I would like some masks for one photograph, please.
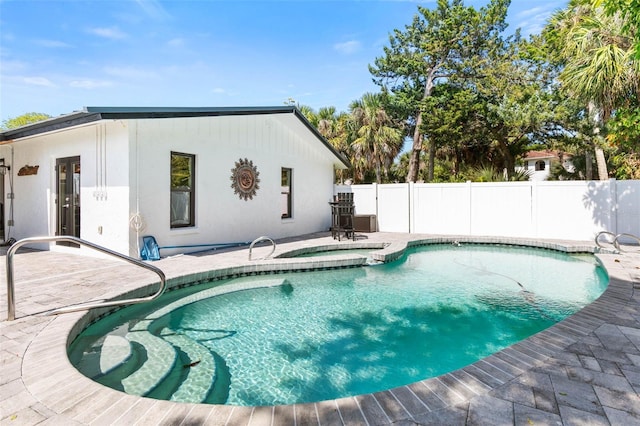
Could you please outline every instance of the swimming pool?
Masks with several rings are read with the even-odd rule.
[[[547,250],[479,245],[450,246],[436,245],[411,250],[401,260],[385,265],[353,269],[237,278],[172,292],[157,307],[139,306],[123,309],[87,329],[71,346],[69,356],[81,371],[100,382],[128,392],[163,399],[243,405],[270,405],[322,400],[392,388],[460,368],[546,328],[595,299],[606,288],[606,275],[590,256],[574,256]],[[557,286],[572,281],[572,286]]]

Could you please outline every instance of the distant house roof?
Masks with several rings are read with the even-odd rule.
[[[86,107],[79,111],[12,129],[0,132],[0,143],[53,131],[102,120],[139,119],[221,116],[245,115],[282,114],[294,114],[346,167],[350,167],[348,160],[333,147],[318,131],[295,106],[285,106],[275,107]]]
[[[560,152],[553,150],[541,150],[539,151],[529,151],[525,154],[524,159],[527,160],[532,160],[553,159],[560,159]],[[563,157],[572,157],[572,154],[562,153]]]

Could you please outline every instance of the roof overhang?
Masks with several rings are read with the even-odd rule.
[[[17,140],[46,133],[53,132],[102,120],[148,119],[190,117],[202,117],[244,115],[284,114],[294,114],[308,129],[318,139],[338,158],[339,162],[347,168],[351,167],[348,160],[331,145],[306,118],[299,109],[294,106],[283,106],[279,107],[85,107],[83,110],[8,130],[0,132],[0,144],[12,143]]]

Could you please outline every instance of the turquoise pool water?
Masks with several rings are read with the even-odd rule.
[[[530,248],[475,245],[454,246],[434,245],[410,250],[402,259],[389,264],[360,268],[236,278],[171,292],[152,308],[138,305],[117,312],[86,329],[70,347],[68,356],[80,371],[104,384],[130,393],[171,400],[246,405],[274,405],[317,401],[389,389],[458,369],[551,326],[597,298],[604,290],[608,279],[593,257]]]

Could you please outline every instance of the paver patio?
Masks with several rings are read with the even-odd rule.
[[[640,425],[640,252],[597,255],[610,275],[610,285],[599,299],[578,313],[542,332],[462,369],[431,379],[378,393],[315,403],[270,407],[241,407],[176,403],[133,396],[103,387],[80,374],[69,363],[65,353],[69,334],[76,331],[83,312],[52,316],[39,315],[47,309],[94,299],[114,297],[124,292],[151,286],[157,279],[154,274],[119,261],[68,253],[21,250],[15,255],[16,321],[6,321],[7,312],[4,261],[0,267],[0,317],[0,424],[5,425],[163,424],[292,425],[462,424],[513,425],[549,424],[568,425]],[[163,270],[170,280],[185,282],[207,279],[211,270],[253,272],[274,268],[303,269],[319,265],[312,258],[247,260],[247,248],[213,253],[166,258],[153,263]],[[335,241],[325,233],[279,241],[275,254],[306,247],[330,244],[390,243],[379,255],[391,258],[410,241],[432,240],[437,241],[528,242],[502,238],[443,237],[429,235],[383,233],[363,234],[358,241]],[[593,242],[541,241],[547,247],[563,246],[573,250],[593,249]],[[325,262],[348,263],[348,255],[326,257]],[[255,249],[255,258],[269,251],[268,247]]]

